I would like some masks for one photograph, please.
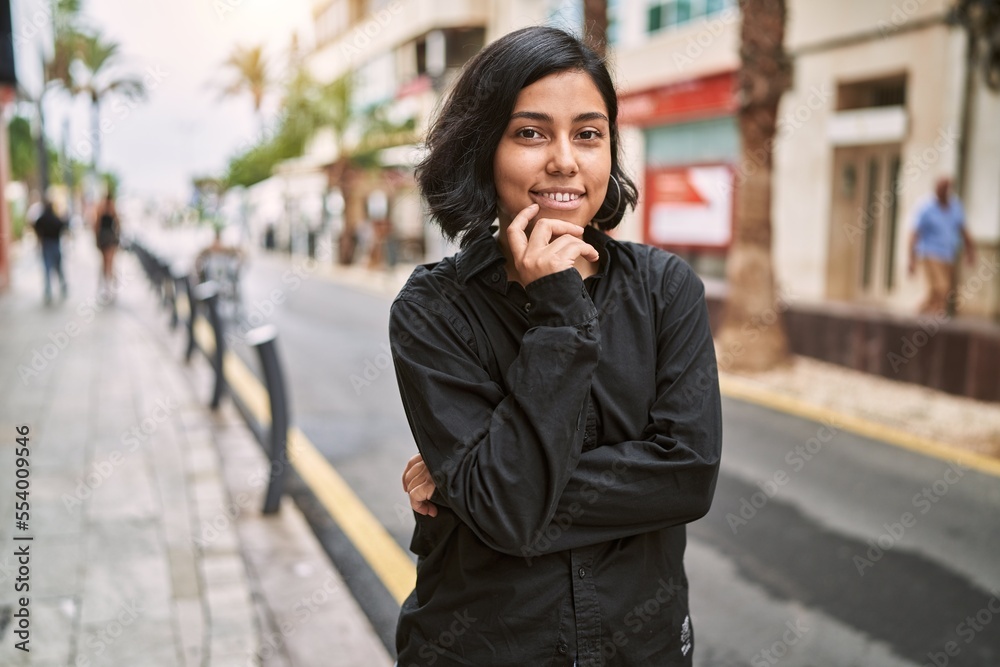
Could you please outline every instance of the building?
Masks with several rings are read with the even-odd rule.
[[[970,69],[964,29],[948,20],[952,0],[846,0],[840,3],[789,0],[786,47],[793,59],[793,84],[782,100],[774,154],[773,245],[776,275],[783,292],[800,303],[846,302],[901,313],[914,313],[923,291],[922,279],[907,275],[910,227],[916,210],[939,174],[955,174],[981,262],[961,269],[957,279],[964,314],[999,318],[1000,176],[1000,94],[989,90]],[[641,206],[616,231],[620,237],[658,245],[682,254],[704,276],[722,279],[732,233],[734,192],[754,161],[742,162],[736,115],[740,17],[735,0],[608,0],[610,57],[621,93],[621,122],[626,165],[641,186]],[[423,237],[423,254],[430,260],[451,250],[436,244],[436,232],[428,232],[411,179],[420,137],[454,74],[484,44],[520,27],[546,23],[581,32],[583,16],[582,0],[464,0],[447,4],[425,0],[324,0],[315,6],[317,47],[308,62],[316,78],[329,81],[353,70],[358,108],[383,105],[394,118],[413,118],[414,131],[405,143],[383,149],[378,158],[391,178],[355,181],[358,197],[345,196],[345,217],[369,218],[369,198],[385,202],[393,226]],[[334,174],[338,163],[338,143],[325,136],[312,144],[311,157]]]
[[[956,280],[965,314],[1000,318],[1000,280],[996,266],[1000,236],[1000,127],[1000,97],[969,70],[965,29],[949,22],[949,0],[821,2],[817,0],[789,0],[785,45],[793,60],[793,84],[782,100],[775,151],[773,216],[775,269],[781,290],[799,302],[843,301],[912,314],[922,295],[922,281],[907,275],[911,223],[916,210],[940,174],[956,175],[980,261],[974,267],[962,267]],[[733,85],[738,67],[739,17],[734,3],[721,0],[622,0],[612,5],[617,25],[612,35],[622,95],[622,122],[637,132],[628,148],[642,155],[638,168],[643,184],[643,204],[638,227],[628,230],[633,237],[683,253],[703,275],[722,277],[731,226],[731,194],[743,171],[756,168],[753,160],[741,163]]]

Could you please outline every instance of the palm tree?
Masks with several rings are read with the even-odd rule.
[[[741,136],[741,158],[740,183],[735,194],[735,230],[727,261],[728,293],[722,327],[717,338],[727,370],[763,370],[775,366],[788,356],[788,344],[776,299],[772,257],[771,199],[772,195],[772,148],[774,143],[779,101],[791,80],[791,63],[783,47],[786,13],[786,0],[739,0],[742,16],[740,53],[742,64],[738,75],[740,104],[738,119]]]
[[[272,83],[270,65],[264,54],[262,45],[247,47],[236,45],[222,66],[234,73],[234,77],[229,84],[222,86],[222,96],[234,96],[248,92],[252,98],[254,112],[258,119],[258,124],[262,126],[261,109],[265,95]]]
[[[109,96],[120,95],[131,101],[145,99],[146,89],[142,81],[136,77],[125,75],[117,75],[110,73],[120,56],[120,44],[112,41],[105,41],[99,33],[79,35],[76,41],[76,58],[85,77],[71,77],[70,91],[74,94],[84,94],[90,98],[92,113],[92,167],[96,173],[98,167],[100,154],[100,106]]]
[[[969,39],[969,66],[973,67],[978,61],[981,67],[984,80],[988,87],[995,92],[1000,91],[1000,5],[994,0],[957,0],[954,9],[958,20],[966,29]]]
[[[42,85],[38,91],[32,92],[19,86],[18,93],[20,97],[35,107],[38,125],[37,143],[39,176],[38,183],[43,198],[48,189],[49,178],[48,152],[45,128],[44,101],[48,91],[57,86],[68,87],[69,78],[69,66],[72,61],[75,41],[77,37],[77,21],[80,9],[80,0],[53,0],[51,4],[52,28],[52,52],[49,56],[43,51],[41,55],[42,65]]]

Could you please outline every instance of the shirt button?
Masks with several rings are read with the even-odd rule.
[[[558,652],[561,654],[566,654],[568,649],[566,645],[564,644],[559,644],[557,648]]]
[[[584,578],[586,574],[586,572],[585,568],[581,567],[578,571],[580,578]]]
[[[529,313],[533,305],[529,302],[524,304],[524,311]]]
[[[499,282],[501,277],[499,272],[494,272],[491,277],[492,282]]]

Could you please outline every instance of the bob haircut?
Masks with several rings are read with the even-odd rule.
[[[488,45],[467,63],[428,134],[426,144],[428,152],[416,169],[416,180],[433,216],[447,238],[464,246],[481,231],[487,230],[496,218],[497,197],[493,169],[495,151],[508,125],[518,95],[522,89],[549,75],[574,70],[587,73],[604,99],[610,124],[611,175],[617,179],[621,189],[610,186],[593,224],[606,231],[620,224],[626,205],[635,208],[638,198],[637,188],[620,167],[617,93],[603,59],[574,36],[556,28],[535,26],[517,30]]]

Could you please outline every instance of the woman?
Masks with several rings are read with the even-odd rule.
[[[721,419],[715,358],[700,279],[679,258],[658,249],[616,241],[606,234],[637,201],[636,188],[619,166],[616,92],[602,60],[574,37],[556,29],[533,27],[512,33],[491,44],[467,64],[427,138],[429,153],[417,171],[418,184],[444,235],[461,241],[460,253],[435,265],[418,267],[391,307],[390,336],[400,393],[420,453],[408,463],[402,480],[418,520],[410,548],[419,556],[416,589],[403,604],[397,631],[398,665],[538,666],[543,665],[691,665],[693,643],[684,570],[685,524],[706,514],[713,495],[721,447]]]
[[[95,220],[95,227],[96,243],[102,255],[101,285],[105,288],[110,287],[113,276],[113,268],[114,256],[119,244],[120,230],[118,217],[113,196],[109,192]]]

